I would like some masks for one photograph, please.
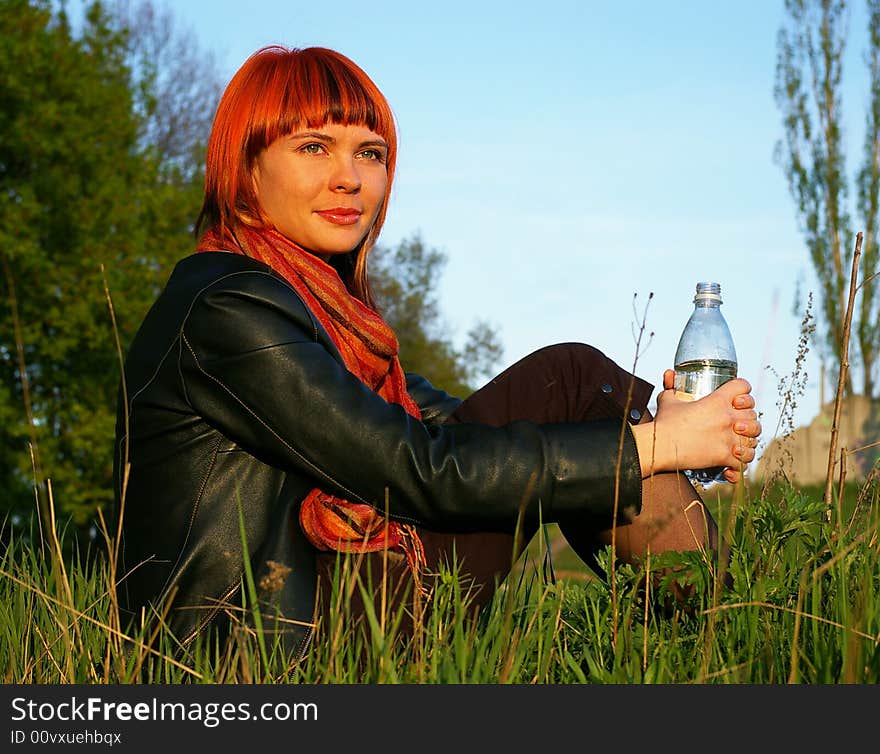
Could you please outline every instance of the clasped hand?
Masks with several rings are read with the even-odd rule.
[[[666,370],[663,376],[664,389],[659,395],[655,420],[632,427],[635,436],[643,477],[662,472],[725,466],[724,477],[731,483],[740,481],[744,468],[753,460],[762,428],[756,412],[750,383],[742,378],[736,378],[724,384],[708,395],[696,401],[677,400],[673,389],[674,371]]]

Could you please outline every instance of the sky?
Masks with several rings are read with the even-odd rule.
[[[489,322],[505,346],[501,369],[545,344],[584,340],[656,386],[672,361],[699,280],[720,282],[724,313],[736,344],[740,375],[751,381],[764,427],[759,453],[780,430],[780,379],[791,382],[808,293],[814,291],[813,315],[819,313],[818,290],[783,172],[772,156],[783,129],[774,97],[777,34],[784,15],[783,0],[714,0],[523,2],[379,2],[268,0],[155,0],[174,14],[182,31],[191,30],[203,51],[212,55],[225,83],[252,52],[266,44],[331,46],[352,58],[374,79],[394,109],[401,139],[398,169],[381,243],[392,246],[416,235],[448,257],[438,288],[440,307],[453,341],[460,344],[476,321]],[[844,77],[845,136],[853,165],[860,149],[864,108],[863,19],[852,16]],[[790,417],[796,426],[809,423],[819,411],[822,394],[819,359],[812,347],[803,365],[807,385]]]

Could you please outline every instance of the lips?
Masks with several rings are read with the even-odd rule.
[[[362,215],[362,211],[352,208],[339,207],[330,209],[315,211],[318,215],[329,222],[338,225],[352,225],[356,224]]]

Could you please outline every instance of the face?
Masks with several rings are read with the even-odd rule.
[[[257,198],[265,215],[278,231],[307,250],[322,257],[349,252],[358,246],[372,227],[384,198],[387,182],[386,162],[388,149],[384,139],[364,126],[327,124],[315,130],[305,129],[276,139],[256,159],[253,175]]]

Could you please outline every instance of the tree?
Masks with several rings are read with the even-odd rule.
[[[801,228],[820,287],[819,300],[824,327],[820,336],[820,355],[832,375],[839,367],[854,242],[851,218],[847,203],[848,189],[843,143],[842,62],[846,41],[846,0],[785,0],[786,21],[778,33],[775,97],[783,116],[784,140],[777,144],[776,157],[786,175]],[[855,178],[857,220],[863,236],[860,280],[864,281],[853,318],[855,337],[851,345],[852,361],[861,367],[862,393],[872,399],[877,393],[877,366],[880,353],[880,284],[866,279],[878,269],[878,219],[880,188],[880,0],[867,0],[869,24],[868,56],[871,87],[864,146],[863,163]],[[851,373],[846,373],[846,394],[854,392]]]
[[[191,230],[201,199],[198,163],[193,162],[199,143],[175,144],[159,139],[165,102],[156,96],[157,71],[135,64],[142,39],[96,1],[87,9],[79,35],[74,35],[64,9],[56,11],[48,0],[0,0],[0,187],[0,272],[4,292],[0,301],[0,475],[6,509],[25,514],[34,507],[34,481],[45,513],[49,479],[56,508],[79,524],[90,523],[95,512],[112,499],[112,459],[116,401],[120,370],[104,283],[112,296],[123,349],[166,279],[172,263],[193,249]],[[205,103],[173,102],[173,107],[195,111]]]
[[[191,36],[174,32],[171,17],[147,3],[117,2],[112,12],[101,2],[91,3],[76,35],[64,10],[56,10],[51,0],[0,0],[0,203],[0,479],[3,513],[32,513],[36,491],[44,525],[48,518],[49,479],[55,510],[87,532],[98,511],[112,501],[112,459],[120,368],[117,335],[123,352],[176,262],[193,250],[192,225],[201,204],[204,148],[222,86],[209,56],[201,56]],[[404,360],[450,392],[463,392],[501,353],[490,327],[478,323],[461,353],[455,350],[444,334],[433,292],[444,258],[415,240],[401,245],[387,271],[376,278],[395,325],[401,328]],[[106,290],[112,298],[115,320],[111,316]]]
[[[462,398],[473,391],[480,378],[490,374],[502,355],[502,347],[494,330],[484,321],[477,321],[468,333],[466,343],[460,351],[456,349],[449,338],[448,329],[441,316],[436,291],[439,278],[447,257],[441,252],[425,246],[419,234],[402,241],[394,250],[379,245],[373,250],[370,260],[374,294],[385,319],[398,335],[401,362],[406,370],[417,372],[428,378],[436,386]]]
[[[141,146],[152,153],[165,171],[177,170],[184,175],[201,181],[204,162],[203,146],[211,127],[216,106],[223,92],[214,56],[210,51],[202,51],[194,41],[191,33],[179,30],[173,15],[167,8],[158,8],[149,0],[132,4],[131,0],[116,0],[112,13],[113,25],[127,34],[127,59],[132,69],[135,112],[141,125],[140,136]]]

